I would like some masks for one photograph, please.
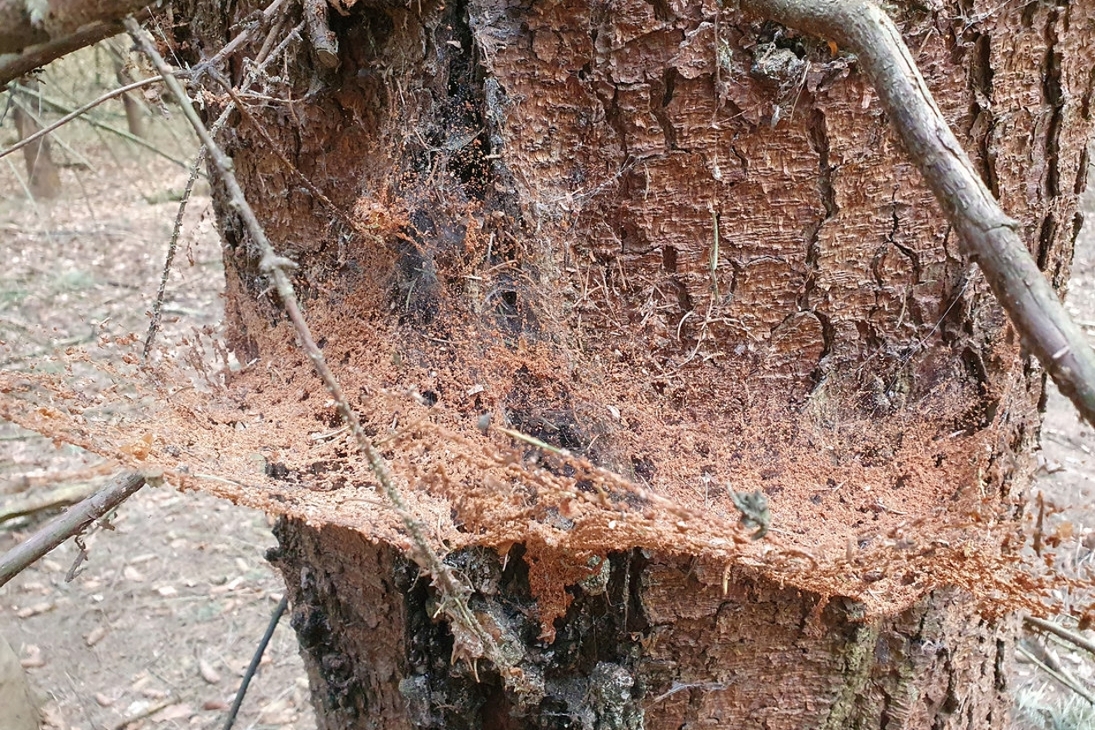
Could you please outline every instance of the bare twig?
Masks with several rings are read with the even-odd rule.
[[[1070,643],[1095,655],[1095,641],[1089,639],[1078,633],[1065,628],[1051,621],[1031,616],[1026,616],[1023,620],[1028,625],[1039,630],[1051,633],[1065,640]]]
[[[72,111],[56,121],[8,148],[0,151],[0,157],[11,154],[43,137],[104,102],[122,95],[139,88],[161,82],[160,77],[156,76],[140,80],[107,92],[94,100]],[[17,91],[23,88],[16,86]]]
[[[835,43],[854,52],[904,144],[907,153],[922,174],[963,243],[968,256],[979,264],[990,286],[1022,338],[1058,386],[1089,423],[1095,424],[1095,355],[1079,328],[1068,317],[1052,287],[1031,257],[1019,234],[1017,222],[1006,215],[980,178],[939,110],[896,25],[878,6],[868,0],[740,0],[742,9]]]
[[[1095,705],[1095,696],[1078,682],[1069,674],[1056,670],[1050,667],[1020,642],[1016,647],[1017,652],[1022,655],[1043,671],[1067,688],[1071,690],[1086,700],[1093,705]]]
[[[97,120],[92,117],[76,113],[65,105],[38,92],[32,91],[16,84],[13,89],[33,97],[61,112],[80,120],[90,125],[112,133],[148,150],[188,170],[190,166],[184,161],[167,154],[151,143],[129,132]],[[8,154],[19,146],[15,145],[2,153]]]
[[[249,686],[250,682],[258,668],[259,664],[276,628],[288,606],[288,595],[283,595],[273,613],[263,636],[242,679],[234,700],[222,730],[231,730]]]
[[[302,347],[326,386],[396,515],[411,538],[425,569],[432,576],[445,598],[441,606],[453,621],[479,643],[473,650],[485,656],[501,669],[510,666],[493,638],[478,621],[467,602],[468,588],[461,583],[429,543],[423,527],[410,511],[385,462],[364,431],[356,412],[351,408],[340,384],[329,368],[303,316],[292,284],[286,270],[295,267],[295,263],[277,254],[236,179],[232,162],[214,141],[196,113],[193,104],[147,35],[133,17],[123,21],[126,29],[154,64],[208,151],[211,160],[221,174],[230,204],[242,220],[262,255],[259,264],[271,277],[284,307],[296,331]],[[517,681],[513,674],[502,671],[507,682]]]
[[[115,508],[144,485],[145,477],[137,472],[123,472],[113,478],[107,485],[91,496],[85,499],[45,525],[26,540],[0,557],[0,586],[4,585],[13,577],[69,538],[81,532],[92,522]]]
[[[153,305],[152,314],[143,350],[143,358],[147,361],[151,352],[160,323],[166,289],[186,208],[192,194],[194,185],[200,173],[200,166],[204,158],[204,148],[202,148],[194,161],[179,205],[174,223],[155,301]]]
[[[202,145],[193,164],[184,193],[177,212],[161,277],[161,281],[153,308],[152,315],[143,350],[143,358],[148,361],[160,321],[165,292],[186,207],[201,166],[206,158],[207,148]],[[295,26],[268,55],[259,57],[257,66],[253,67],[240,86],[249,87],[304,29],[304,21]],[[238,105],[238,98],[230,86],[226,84],[232,99],[209,129],[210,136],[214,139],[226,123],[232,112]],[[252,33],[250,28],[237,35],[233,42],[243,40]],[[266,10],[271,13],[281,5],[282,0],[275,0]],[[213,66],[213,61],[209,61],[209,70],[218,80],[222,79]],[[223,50],[215,58],[222,57]]]
[[[279,9],[284,4],[285,0],[273,0],[262,12],[259,20],[248,25],[210,59],[197,65],[194,71],[198,74],[203,73],[206,68],[215,68],[225,59],[241,47],[253,34],[257,30],[270,23]]]

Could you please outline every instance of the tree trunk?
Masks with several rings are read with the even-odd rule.
[[[129,132],[135,136],[143,138],[146,136],[146,126],[145,122],[146,110],[139,96],[132,91],[121,96],[124,107]],[[111,43],[108,48],[115,71],[115,77],[120,85],[124,86],[132,83],[136,80],[131,72],[130,65],[127,61],[128,49],[118,44]]]
[[[969,521],[1015,522],[1045,383],[895,140],[854,60],[842,50],[710,3],[450,0],[342,2],[330,12],[341,65],[330,69],[331,46],[295,48],[291,76],[266,77],[250,114],[264,130],[239,117],[224,142],[252,204],[280,251],[300,264],[295,281],[329,362],[354,394],[388,457],[405,466],[424,523],[453,549],[446,560],[471,587],[470,607],[511,657],[501,671],[470,654],[442,617],[445,601],[407,559],[407,543],[344,511],[307,511],[315,492],[338,493],[347,481],[286,446],[267,473],[310,486],[288,499],[273,558],[285,576],[323,727],[968,728],[1004,725],[1013,621],[985,616],[996,584],[984,561]],[[942,110],[1054,285],[1063,286],[1081,219],[1095,47],[1095,6],[961,2],[891,8]],[[222,195],[217,200],[225,247],[231,344],[241,362],[260,362],[252,388],[273,407],[286,397],[311,419],[331,418],[292,340],[245,229]],[[505,465],[481,459],[481,475],[463,468],[484,416],[620,474],[645,488],[595,514],[542,486],[572,480],[577,497],[602,490],[581,469],[532,449]],[[212,55],[254,7],[176,3],[180,49]],[[441,444],[410,414],[370,418],[380,394],[413,390],[457,441]],[[733,496],[758,489],[770,500],[771,532],[749,545],[723,528],[739,518]],[[347,226],[274,155],[269,143],[355,223]],[[669,499],[686,517],[665,519],[648,491]]]
[[[60,170],[53,160],[50,138],[46,136],[24,147],[23,152],[28,188],[35,199],[55,199],[61,192]],[[32,113],[20,106],[21,102],[17,102],[12,114],[20,139],[24,139],[40,131],[42,127]],[[25,77],[23,83],[29,89],[35,92],[38,88],[38,80],[32,77]]]
[[[966,597],[954,589],[938,589],[896,615],[864,621],[857,602],[838,598],[822,606],[817,596],[743,574],[735,575],[724,595],[716,577],[697,572],[690,561],[637,550],[611,554],[600,580],[574,588],[574,600],[550,645],[537,640],[536,603],[531,596],[527,569],[518,550],[505,567],[493,552],[462,552],[450,561],[481,581],[473,606],[478,614],[504,620],[505,631],[523,640],[522,670],[543,682],[545,699],[531,707],[506,693],[496,672],[451,661],[454,641],[446,626],[431,620],[437,601],[412,564],[391,547],[372,543],[346,528],[311,529],[301,523],[282,522],[276,531],[281,546],[270,556],[285,575],[321,729],[352,728],[672,728],[705,726],[745,728],[996,728],[1006,726],[1012,621],[990,622],[980,619]]]

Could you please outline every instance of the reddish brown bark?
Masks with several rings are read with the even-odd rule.
[[[526,569],[518,555],[504,568],[492,553],[466,553],[452,559],[478,590],[472,606],[508,633],[525,639],[519,667],[542,683],[547,699],[530,708],[506,693],[490,668],[450,662],[452,636],[430,617],[437,600],[411,564],[393,548],[373,544],[343,527],[315,530],[284,523],[277,530],[281,546],[271,557],[285,575],[321,728],[635,728],[724,727],[749,728],[1004,728],[1008,711],[1007,675],[1014,622],[986,623],[958,591],[938,590],[896,615],[881,620],[859,621],[856,603],[837,598],[823,606],[815,596],[738,574],[726,595],[689,561],[635,552],[611,555],[604,581],[574,588],[575,600],[551,647],[536,642],[535,602],[529,594]]]

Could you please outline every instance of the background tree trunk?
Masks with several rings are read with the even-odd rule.
[[[323,727],[838,728],[998,727],[1004,722],[1012,622],[980,619],[979,564],[874,564],[870,551],[911,522],[923,532],[976,504],[1014,520],[1045,383],[896,143],[853,59],[828,44],[706,4],[552,1],[513,6],[488,0],[418,3],[341,2],[330,20],[342,48],[338,70],[329,70],[302,47],[284,75],[261,82],[263,97],[295,100],[251,108],[280,152],[370,235],[344,228],[276,157],[261,133],[240,117],[225,142],[256,211],[282,252],[301,264],[296,280],[329,360],[361,391],[415,389],[429,405],[440,401],[451,429],[472,434],[479,414],[586,457],[689,507],[727,520],[736,515],[728,492],[763,488],[772,504],[773,539],[836,565],[786,580],[763,568],[687,559],[687,534],[586,532],[554,504],[519,532],[454,497],[452,523],[479,543],[447,557],[474,589],[472,607],[513,655],[528,692],[510,693],[495,669],[462,659],[447,625],[433,620],[439,600],[398,548],[344,528],[282,521],[275,561],[284,572]],[[894,12],[938,102],[1006,211],[1020,221],[1033,254],[1056,286],[1066,282],[1087,165],[1095,10],[1082,4],[986,7],[964,2],[898,5]],[[264,361],[308,398],[303,361],[294,366],[278,307],[242,226],[222,196],[218,212],[224,237],[231,341],[241,362]],[[177,32],[183,51],[212,55],[253,8],[196,0],[175,15],[195,19]]]
[[[50,199],[57,197],[61,191],[60,171],[52,157],[50,138],[47,136],[24,147],[23,154],[29,190],[35,198]],[[42,127],[34,116],[21,106],[22,102],[17,101],[13,110],[14,120],[20,139],[24,139],[40,131]],[[39,85],[37,79],[32,77],[24,77],[24,87],[36,91]]]

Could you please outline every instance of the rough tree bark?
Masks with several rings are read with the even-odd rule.
[[[541,603],[533,570],[568,561],[567,551],[517,545],[458,551],[448,558],[474,589],[473,608],[514,652],[513,665],[542,689],[530,697],[508,693],[494,668],[460,660],[449,626],[435,621],[438,598],[396,546],[370,543],[355,530],[282,521],[272,559],[284,573],[323,728],[999,727],[1005,722],[1012,621],[983,619],[970,595],[913,569],[892,575],[857,561],[856,552],[889,526],[973,491],[1006,514],[1024,485],[1045,384],[899,147],[853,59],[832,46],[708,2],[552,0],[517,5],[484,0],[411,3],[341,1],[330,15],[340,64],[301,49],[289,75],[266,81],[257,117],[264,133],[241,117],[224,141],[253,205],[282,252],[301,264],[296,277],[331,362],[390,388],[412,388],[472,422],[485,410],[518,430],[583,455],[696,509],[723,509],[730,489],[762,487],[772,502],[774,536],[822,554],[848,550],[847,591],[786,586],[743,564],[729,570],[674,554],[664,542],[622,544],[590,559],[586,578],[571,581],[558,618]],[[944,113],[1055,286],[1065,285],[1085,182],[1095,46],[1095,8],[1082,3],[1007,5],[961,1],[891,7]],[[232,343],[242,363],[283,354],[282,315],[234,211],[220,198]],[[180,48],[196,61],[217,51],[254,6],[176,2]],[[265,136],[301,172],[372,235],[345,229],[274,155]],[[918,598],[866,613],[861,599],[872,587]],[[460,514],[464,530],[490,529]]]

